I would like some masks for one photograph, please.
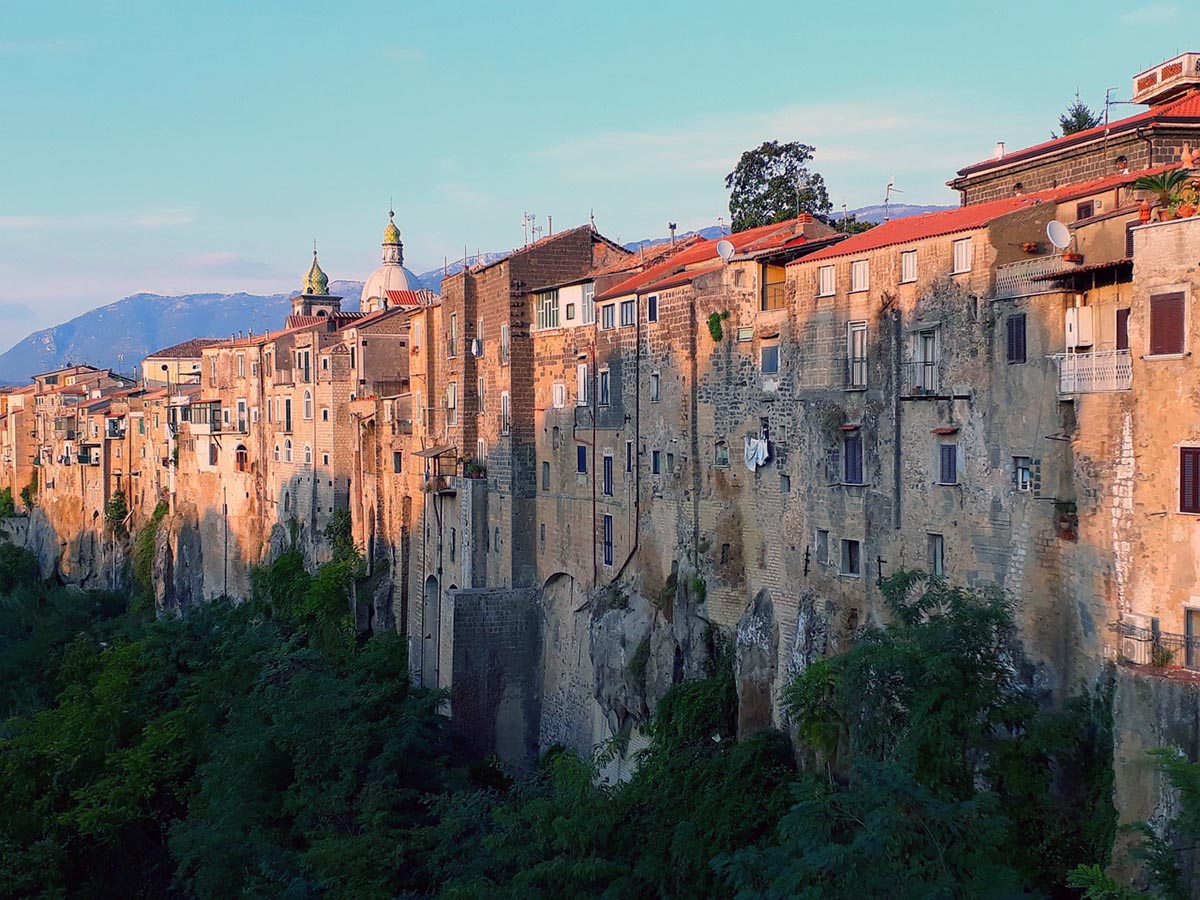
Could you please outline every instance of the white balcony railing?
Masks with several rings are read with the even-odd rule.
[[[1061,256],[1044,256],[996,266],[995,299],[1002,300],[1056,291],[1053,281],[1033,280],[1038,276],[1050,275],[1075,268],[1072,264],[1065,262]]]
[[[1130,350],[1103,350],[1083,353],[1062,353],[1052,356],[1059,368],[1059,394],[1068,394],[1122,391],[1132,389],[1132,366]]]

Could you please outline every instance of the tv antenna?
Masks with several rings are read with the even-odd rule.
[[[536,214],[529,212],[524,212],[522,216],[523,237],[524,245],[527,246],[530,242],[530,235],[536,231],[536,227],[534,224],[536,220]]]
[[[884,214],[883,219],[886,223],[890,218],[890,202],[893,193],[903,193],[904,191],[895,187],[895,180],[893,175],[888,182],[885,193]]]

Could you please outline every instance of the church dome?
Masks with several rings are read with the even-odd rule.
[[[384,230],[382,246],[382,265],[369,276],[364,284],[360,305],[361,311],[370,312],[387,308],[387,292],[391,290],[419,290],[421,285],[416,275],[403,266],[403,246],[399,229],[394,222],[394,212],[389,210],[389,221]]]
[[[328,277],[319,266],[316,249],[313,253],[313,261],[304,283],[304,293],[312,295],[328,295]]]

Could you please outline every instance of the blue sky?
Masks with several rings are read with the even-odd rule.
[[[663,233],[669,220],[688,230],[728,216],[723,179],[743,150],[770,138],[811,142],[836,206],[878,203],[892,174],[907,203],[956,203],[944,183],[956,168],[989,155],[997,139],[1015,148],[1045,139],[1077,88],[1095,109],[1111,85],[1125,98],[1133,74],[1188,48],[1177,43],[1188,14],[1173,3],[910,3],[552,2],[163,2],[65,1],[52,4],[6,3],[0,51],[0,350],[29,333],[133,292],[284,291],[299,285],[315,237],[330,277],[361,279],[376,265],[389,197],[393,197],[410,267],[420,271],[470,252],[519,246],[526,209],[557,229],[584,222],[593,208],[601,231],[624,241]]]

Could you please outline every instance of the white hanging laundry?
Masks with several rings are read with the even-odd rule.
[[[752,472],[764,464],[769,454],[768,440],[746,436],[744,447],[744,461],[747,469]]]

